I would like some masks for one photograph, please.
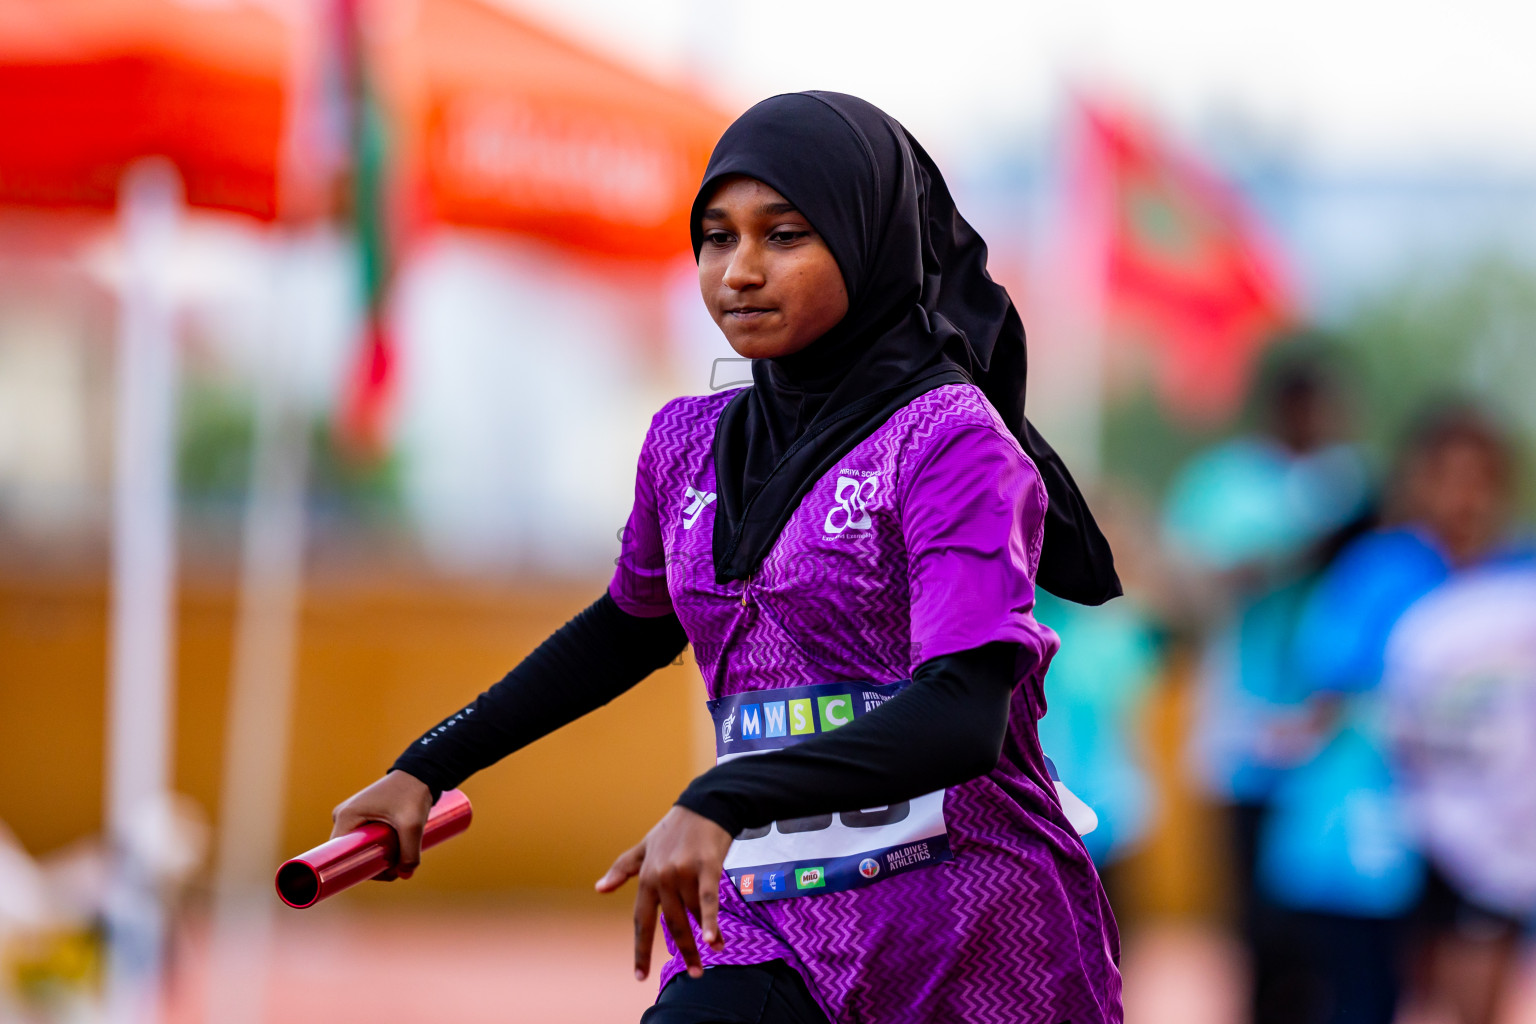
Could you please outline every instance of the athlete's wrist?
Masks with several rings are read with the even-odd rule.
[[[742,820],[741,813],[728,796],[710,789],[700,784],[700,780],[696,780],[675,800],[674,805],[705,818],[722,828],[728,835],[735,837],[747,826]]]
[[[436,778],[432,772],[415,766],[403,767],[398,761],[386,773],[385,778],[399,776],[413,781],[422,785],[429,791],[432,803],[436,803],[445,790],[456,788],[456,783],[446,783]]]

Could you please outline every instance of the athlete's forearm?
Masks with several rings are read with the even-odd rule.
[[[611,701],[680,654],[688,641],[675,614],[649,619],[627,614],[607,593],[556,631],[509,673],[469,705],[448,718],[411,744],[392,767],[424,781],[436,794],[456,786],[477,771]]]
[[[998,643],[926,661],[915,671],[912,684],[895,697],[846,726],[772,753],[737,758],[715,767],[695,780],[676,802],[716,822],[731,835],[778,820],[891,804],[963,782],[989,772],[998,762],[1006,732],[1018,646]]]

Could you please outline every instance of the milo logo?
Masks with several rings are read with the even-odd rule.
[[[822,887],[825,885],[825,873],[821,866],[798,869],[796,873],[796,885],[798,889],[806,889]]]

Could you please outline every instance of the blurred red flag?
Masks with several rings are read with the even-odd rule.
[[[1231,415],[1241,403],[1258,350],[1292,317],[1293,303],[1278,260],[1237,193],[1213,173],[1161,141],[1145,125],[1085,103],[1076,187],[1078,202],[1094,203],[1098,214],[1082,218],[1103,237],[1103,325],[1115,339],[1128,339],[1151,349],[1157,392],[1170,410],[1189,419],[1209,421]]]

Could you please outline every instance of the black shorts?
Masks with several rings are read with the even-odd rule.
[[[1420,928],[1436,936],[1455,935],[1469,939],[1487,941],[1508,941],[1522,934],[1524,923],[1520,917],[1481,904],[1466,896],[1432,861],[1429,866],[1423,892],[1413,915]]]
[[[677,975],[666,985],[655,1004],[642,1015],[641,1024],[830,1024],[815,1002],[800,975],[782,959],[766,963],[746,966],[722,966],[707,968],[700,979],[690,978],[686,973]]]

